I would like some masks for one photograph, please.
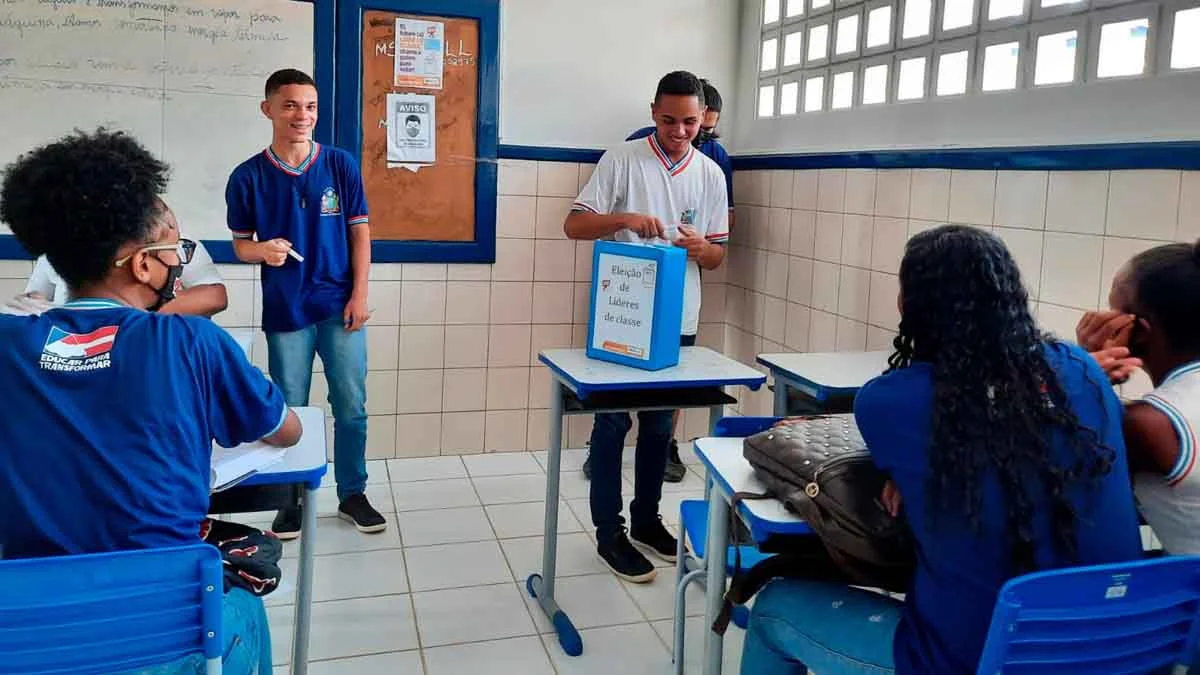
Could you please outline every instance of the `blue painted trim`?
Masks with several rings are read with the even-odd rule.
[[[313,76],[318,88],[318,107],[319,113],[314,135],[317,142],[334,146],[334,134],[337,112],[335,104],[336,96],[335,55],[336,40],[335,21],[336,7],[335,0],[295,0],[303,2],[313,2],[314,8],[313,22],[314,68]]]
[[[585,383],[572,376],[559,365],[543,354],[539,354],[537,359],[557,374],[576,394],[580,399],[584,399],[594,393],[607,391],[664,390],[687,388],[721,387],[728,386],[744,386],[757,391],[766,381],[765,374],[754,377],[737,377],[708,380],[668,380],[650,383],[640,382],[634,383],[622,382],[596,383]]]
[[[498,154],[501,159],[560,162],[597,163],[604,152],[604,150],[571,148],[529,146],[501,144],[498,150]]]
[[[372,241],[372,261],[377,262],[450,262],[495,263],[496,204],[499,97],[499,0],[342,0],[338,5],[336,15],[336,79],[340,83],[335,104],[335,145],[344,148],[361,161],[362,40],[361,27],[362,12],[368,10],[477,19],[480,25],[478,64],[478,104],[476,138],[475,211],[475,239],[471,242]]]
[[[970,148],[935,150],[908,150],[814,154],[744,155],[733,157],[734,170],[775,170],[841,168],[863,168],[886,169],[911,168],[1080,171],[1085,170],[1169,169],[1200,170],[1200,142],[1192,141],[1165,142],[998,148]]]
[[[0,260],[31,260],[35,257],[29,254],[13,235],[0,235]]]

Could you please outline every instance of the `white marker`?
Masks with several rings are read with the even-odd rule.
[[[294,259],[299,262],[304,262],[304,258],[298,253],[293,249],[289,248],[288,251],[288,255]]]

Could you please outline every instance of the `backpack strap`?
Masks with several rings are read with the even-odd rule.
[[[740,546],[734,545],[735,559],[733,577],[729,591],[724,596],[722,607],[711,629],[720,636],[724,634],[731,619],[734,600],[733,590],[738,587],[742,576],[741,567]],[[730,501],[729,522],[728,531],[732,533],[738,521],[737,508],[743,501],[751,500],[767,499],[773,497],[768,493],[757,493],[741,491],[733,494]],[[720,560],[714,560],[715,555],[714,551],[708,551],[706,564],[725,564],[725,552],[721,552]],[[745,573],[749,574],[764,564],[759,563]],[[761,586],[765,581],[757,584],[756,588]]]

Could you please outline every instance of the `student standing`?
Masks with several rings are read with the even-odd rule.
[[[0,410],[0,514],[0,553],[2,558],[30,558],[144,549],[200,543],[200,527],[210,506],[210,464],[213,441],[225,447],[261,439],[272,445],[287,447],[299,441],[302,426],[276,386],[248,362],[241,348],[226,332],[205,318],[146,312],[170,292],[195,248],[180,237],[158,196],[166,187],[167,167],[126,134],[100,132],[70,136],[20,156],[6,171],[0,189],[0,215],[26,250],[47,257],[64,277],[73,299],[38,316],[0,316],[0,390],[9,394]],[[225,593],[222,606],[222,666],[227,673],[271,673],[271,647],[263,600],[236,586]],[[153,672],[194,672],[204,664],[197,653]],[[154,623],[150,616],[144,626],[127,626],[132,638]]]
[[[261,110],[273,125],[272,145],[235,168],[226,188],[227,218],[237,258],[247,263],[262,263],[263,327],[267,339],[270,376],[281,388],[290,406],[308,405],[314,356],[321,355],[334,419],[334,469],[339,502],[338,516],[353,523],[361,532],[381,532],[387,522],[365,497],[367,477],[365,456],[367,429],[366,394],[367,354],[365,332],[370,245],[367,206],[361,174],[351,155],[339,149],[321,145],[311,139],[318,112],[316,84],[307,74],[289,68],[275,72],[267,79]],[[301,528],[301,509],[297,506],[280,511],[271,528],[283,539],[295,539]]]
[[[186,314],[212,317],[226,309],[228,300],[227,292],[220,274],[203,244],[197,241],[192,259],[184,268],[179,278],[179,288],[174,291],[171,299],[160,298],[154,311],[166,314]],[[69,292],[66,284],[45,255],[38,257],[24,293],[28,297],[44,300],[54,306],[60,306],[67,303]],[[172,210],[164,204],[164,216],[177,231],[178,223]]]
[[[685,279],[681,344],[690,346],[695,342],[701,299],[699,268],[716,269],[725,257],[724,243],[728,238],[728,210],[724,177],[718,165],[692,147],[706,109],[702,85],[693,74],[677,70],[660,79],[651,110],[656,126],[654,135],[625,143],[604,154],[564,223],[564,232],[572,239],[594,240],[609,237],[628,242],[666,240],[687,249],[689,261]],[[642,548],[667,561],[675,560],[676,540],[662,525],[658,510],[672,425],[672,411],[639,412],[639,432],[636,444],[635,497],[630,506],[630,529],[627,537],[621,512],[621,458],[625,437],[633,423],[627,413],[596,414],[590,442],[591,473],[590,504],[599,555],[616,575],[641,584],[653,580],[655,568],[630,542],[630,537]]]
[[[701,79],[706,107],[698,132],[692,143],[701,153],[716,162],[725,176],[729,221],[729,227],[733,228],[734,216],[732,162],[727,152],[718,140],[719,136],[717,129],[722,108],[722,100],[718,90],[705,79]],[[687,473],[681,458],[675,434],[675,428],[678,423],[679,411],[673,411],[672,432],[664,481],[675,483],[682,482]],[[656,132],[656,126],[646,126],[632,133],[626,140],[630,141],[651,136]],[[583,467],[584,476],[590,479],[591,465],[590,454]]]

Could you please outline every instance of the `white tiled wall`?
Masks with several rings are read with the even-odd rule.
[[[970,224],[994,231],[1009,245],[1023,273],[1043,327],[1069,338],[1081,311],[1105,305],[1109,280],[1122,262],[1141,250],[1167,241],[1200,239],[1200,172],[1158,171],[1064,172],[833,169],[805,171],[751,171],[735,173],[738,214],[725,266],[704,276],[699,342],[753,365],[757,352],[791,350],[822,351],[888,348],[897,319],[898,267],[905,243],[912,234],[947,221]],[[369,457],[382,458],[543,449],[547,438],[549,374],[536,360],[539,349],[584,345],[592,243],[566,240],[560,228],[575,195],[592,170],[589,164],[502,161],[499,174],[497,262],[493,265],[375,264],[371,269],[368,379]],[[222,265],[231,305],[216,321],[230,327],[258,326],[262,300],[253,267]],[[23,290],[32,263],[0,260],[0,293],[9,297]],[[741,395],[744,414],[769,414],[771,394],[765,389]],[[566,430],[569,445],[581,448],[590,429],[590,417],[572,417]],[[678,435],[685,439],[704,433],[705,413],[687,413]],[[325,406],[327,388],[317,360],[312,389],[312,404]],[[259,333],[251,350],[254,363],[266,369],[265,341]]]
[[[1081,311],[1106,306],[1109,282],[1119,266],[1138,251],[1169,241],[1193,241],[1200,236],[1200,172],[1158,171],[1045,172],[1041,171],[862,170],[831,169],[804,171],[751,171],[734,174],[739,218],[731,242],[725,299],[728,353],[750,364],[757,352],[784,350],[810,351],[887,349],[897,322],[898,267],[906,240],[917,232],[948,222],[974,225],[994,232],[1007,243],[1022,271],[1042,327],[1070,340]],[[758,392],[742,408],[751,415],[770,412],[769,394]]]

